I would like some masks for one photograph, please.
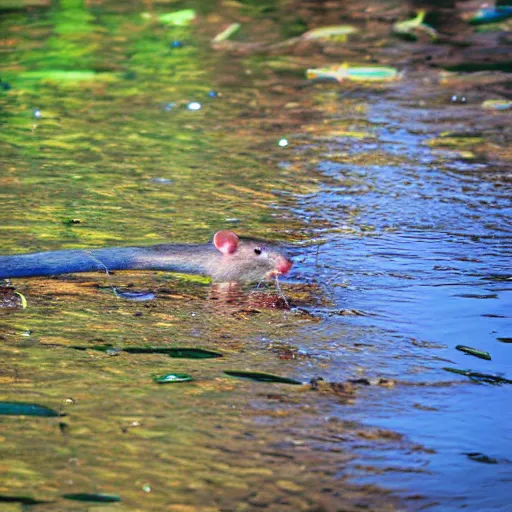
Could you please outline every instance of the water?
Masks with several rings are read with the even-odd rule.
[[[321,64],[326,55],[306,51],[284,56],[234,55],[210,50],[207,42],[227,18],[220,9],[191,27],[170,28],[146,21],[137,2],[122,7],[105,4],[80,12],[81,28],[69,33],[61,9],[6,14],[1,25],[19,51],[6,53],[6,75],[13,88],[2,94],[2,253],[181,241],[204,242],[220,227],[264,238],[295,242],[293,273],[282,283],[286,296],[303,311],[289,314],[275,307],[275,290],[219,290],[199,278],[138,272],[17,280],[13,283],[28,300],[27,310],[2,310],[0,399],[39,403],[69,414],[61,420],[1,417],[0,496],[21,495],[56,500],[53,510],[69,510],[60,495],[73,492],[107,492],[121,495],[123,510],[339,510],[507,510],[512,474],[512,414],[507,406],[510,386],[485,384],[442,370],[449,367],[512,376],[512,346],[497,339],[512,337],[511,202],[509,139],[510,113],[481,110],[482,88],[464,89],[468,104],[452,104],[450,97],[462,87],[410,69],[401,82],[376,87],[304,83],[303,69]],[[223,352],[223,359],[171,359],[158,354],[105,353],[70,349],[107,343],[122,346],[196,347]],[[17,71],[74,70],[110,73],[111,78],[79,83],[21,80]],[[265,371],[306,381],[321,377],[318,389],[228,379],[226,370]],[[167,373],[187,373],[195,379],[191,383],[156,385],[151,377]],[[112,288],[154,293],[156,300],[127,301],[112,294]],[[492,361],[479,360],[454,349],[459,343],[491,352]],[[276,38],[270,18],[262,18],[255,34]],[[365,378],[372,385],[338,383]],[[478,462],[473,453],[482,453],[493,463]],[[202,104],[199,111],[186,109],[193,101]],[[184,41],[183,47],[169,47],[171,41]]]
[[[318,235],[326,242],[304,262],[304,273],[323,286],[333,302],[331,310],[350,308],[363,314],[342,319],[354,329],[337,342],[352,348],[362,342],[369,344],[349,355],[340,349],[327,373],[331,380],[342,380],[348,373],[395,379],[401,383],[390,397],[378,392],[370,419],[366,408],[357,414],[359,420],[407,434],[408,438],[436,452],[424,460],[420,473],[408,473],[411,459],[394,451],[373,463],[384,471],[379,480],[400,489],[408,488],[429,497],[429,510],[506,510],[512,472],[512,433],[507,388],[467,382],[443,371],[443,367],[469,368],[486,373],[511,376],[512,360],[508,345],[497,340],[511,330],[512,293],[510,263],[512,254],[510,185],[509,176],[500,176],[500,169],[484,163],[469,163],[450,158],[438,158],[422,144],[428,136],[454,127],[449,111],[430,108],[426,114],[410,108],[415,99],[385,102],[375,97],[367,115],[375,124],[375,142],[354,144],[345,140],[329,141],[326,158],[318,164],[318,170],[328,178],[328,184],[316,194],[309,196],[299,214],[309,218],[316,216],[330,220],[337,233],[321,228]],[[388,153],[391,164],[352,165],[349,158],[361,151]],[[459,343],[491,352],[493,361],[481,361],[454,350]],[[322,337],[335,339],[340,320],[330,319],[317,328]],[[477,452],[500,459],[496,465],[487,465],[470,460],[466,454]],[[329,160],[327,154],[349,152],[348,163]],[[362,224],[372,227],[370,233],[351,234],[352,229]],[[414,125],[424,136],[414,136],[405,128]],[[394,163],[397,154],[403,163]]]

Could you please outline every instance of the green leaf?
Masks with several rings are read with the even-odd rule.
[[[213,40],[214,43],[217,43],[225,41],[231,38],[241,27],[242,26],[238,23],[233,23],[230,25],[224,30],[215,36]]]
[[[512,109],[512,101],[510,100],[485,100],[482,104],[482,108],[490,110],[495,110],[499,111],[508,110]]]
[[[0,402],[0,415],[32,416],[51,417],[59,417],[64,415],[52,409],[35,404],[16,402]]]
[[[303,34],[301,37],[308,40],[329,39],[335,38],[344,37],[350,34],[358,32],[358,30],[356,27],[349,25],[340,25],[338,26],[334,26],[322,27],[311,30]]]
[[[244,371],[225,371],[224,373],[230,376],[240,378],[244,378],[260,382],[284,383],[298,385],[303,383],[299,381],[294,379],[279,376],[267,373],[260,372]]]
[[[183,26],[190,24],[190,22],[194,20],[196,15],[195,11],[192,9],[186,9],[182,10],[160,15],[158,17],[158,21],[162,23],[170,25]]]
[[[21,293],[16,291],[15,294],[19,296],[21,300],[21,303],[22,309],[26,309],[28,305],[25,296]]]
[[[161,347],[127,347],[121,350],[125,352],[133,354],[165,354],[173,358],[203,359],[223,357],[221,353],[211,351],[199,348],[181,348],[173,347],[169,348]]]
[[[183,373],[170,373],[163,375],[158,375],[153,377],[154,382],[161,384],[172,383],[188,382],[194,380],[190,375]]]
[[[66,499],[78,501],[100,502],[105,503],[120,502],[121,498],[117,495],[113,495],[100,493],[96,494],[90,493],[73,493],[61,495]]]
[[[351,67],[347,64],[343,64],[336,68],[326,68],[308,69],[306,73],[308,79],[333,79],[342,82],[343,80],[356,81],[369,81],[373,82],[378,81],[390,81],[399,79],[401,75],[396,68],[382,66],[362,67],[357,66]]]
[[[132,354],[163,354],[175,358],[204,359],[224,357],[222,353],[216,352],[199,348],[161,347],[148,346],[140,347],[133,347],[117,348],[110,344],[103,345],[79,346],[70,346],[69,348],[82,351],[89,350],[95,350],[108,353],[109,352],[124,352]]]
[[[471,379],[492,384],[512,384],[512,380],[496,375],[477,372],[470,370],[463,370],[455,368],[446,367],[442,368],[447,371],[469,377]]]
[[[462,345],[457,345],[455,348],[458,350],[463,352],[469,355],[473,355],[474,356],[482,359],[491,360],[491,356],[490,356],[489,352],[483,351],[466,346]]]

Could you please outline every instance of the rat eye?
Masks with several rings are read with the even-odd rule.
[[[262,251],[262,249],[258,247],[254,249],[255,254],[257,255],[261,255]]]

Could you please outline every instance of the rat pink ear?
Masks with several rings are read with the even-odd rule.
[[[216,232],[213,238],[213,242],[216,248],[223,254],[233,254],[237,249],[240,241],[238,237],[234,232],[226,230]]]

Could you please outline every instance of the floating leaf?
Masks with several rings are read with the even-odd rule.
[[[19,503],[23,505],[31,505],[46,504],[53,503],[53,501],[48,501],[35,499],[30,497],[22,496],[10,496],[0,495],[0,503]]]
[[[224,357],[221,353],[203,349],[197,348],[172,348],[167,350],[170,357],[175,358],[203,359],[216,358]]]
[[[512,384],[512,380],[496,375],[477,372],[470,370],[462,370],[448,367],[444,367],[443,369],[450,372],[466,376],[470,378],[478,381],[485,382],[493,384]]]
[[[478,462],[489,464],[498,464],[498,459],[491,457],[488,456],[478,452],[474,452],[472,453],[466,453],[467,456],[472,460]]]
[[[141,291],[121,290],[114,288],[113,289],[114,294],[118,297],[126,300],[142,302],[143,301],[147,301],[156,299],[156,294],[152,292],[148,291]]]
[[[195,11],[192,9],[185,9],[165,14],[163,14],[158,16],[158,21],[165,24],[171,25],[184,26],[190,24],[190,22],[194,20],[196,15]]]
[[[35,404],[16,402],[0,402],[0,415],[11,415],[30,416],[53,417],[57,417],[64,416],[64,414],[59,413],[52,409]]]
[[[75,82],[88,81],[107,80],[111,80],[116,77],[110,73],[98,73],[94,71],[77,71],[55,70],[45,70],[43,71],[33,71],[23,72],[18,75],[21,78],[27,80],[48,80],[58,82]]]
[[[78,501],[100,502],[105,503],[120,502],[121,498],[117,495],[113,495],[100,493],[96,494],[92,493],[73,493],[61,495],[66,499]]]
[[[394,34],[410,39],[415,40],[418,38],[414,32],[421,31],[429,35],[434,40],[438,38],[438,34],[436,30],[423,22],[426,14],[426,10],[420,10],[415,18],[406,21],[394,23],[392,30]]]
[[[163,375],[155,376],[153,378],[154,382],[161,384],[167,383],[171,383],[188,382],[193,380],[191,376],[187,374],[183,373],[171,373]]]
[[[462,345],[457,345],[455,348],[458,350],[463,352],[469,355],[474,355],[472,356],[478,357],[482,359],[491,360],[491,356],[488,352],[479,350],[474,348]]]
[[[356,81],[390,81],[399,79],[401,75],[396,68],[380,66],[368,67],[349,67],[347,63],[335,68],[328,68],[308,69],[306,75],[308,79],[332,79],[342,83],[343,80]]]
[[[77,346],[73,345],[68,347],[70,348],[81,351],[92,350],[100,351],[102,352],[106,352],[114,350],[116,350],[113,345],[109,344],[108,344],[103,345],[81,346]]]
[[[21,303],[22,309],[26,309],[28,304],[27,305],[27,301],[24,295],[19,292],[13,292],[20,297],[21,301]]]
[[[477,11],[472,19],[470,19],[469,23],[475,25],[479,25],[489,23],[494,23],[502,21],[508,18],[512,17],[512,6],[501,6],[499,7],[494,7],[482,8]]]
[[[216,43],[222,42],[227,40],[231,38],[241,27],[242,26],[238,23],[232,23],[224,30],[218,34],[213,38],[213,42]]]
[[[494,110],[501,111],[508,110],[512,109],[512,101],[510,100],[485,100],[482,104],[482,108],[489,110]]]
[[[144,347],[133,347],[117,348],[110,344],[106,344],[104,345],[80,346],[71,346],[70,348],[81,351],[90,350],[95,350],[108,353],[113,351],[120,352],[124,352],[132,354],[163,354],[175,358],[203,359],[224,357],[222,353],[216,352],[199,348],[161,347],[146,346]]]
[[[233,377],[244,378],[260,382],[265,382],[282,383],[298,385],[303,383],[299,381],[294,379],[279,376],[267,373],[260,372],[244,371],[225,371],[224,373],[228,375]]]
[[[349,25],[341,25],[339,26],[334,26],[322,27],[310,30],[302,35],[301,38],[308,40],[313,40],[335,38],[340,38],[346,39],[346,35],[352,34],[358,32],[358,29],[356,27]]]

